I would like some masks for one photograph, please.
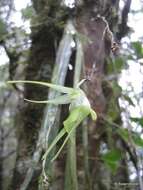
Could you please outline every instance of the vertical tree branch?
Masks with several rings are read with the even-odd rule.
[[[77,174],[76,157],[76,129],[72,134],[70,140],[69,138],[68,149],[67,155],[66,168],[66,172],[65,177],[66,175],[65,182],[65,190],[77,190],[78,188]],[[82,45],[78,37],[76,37],[77,52],[76,53],[76,61],[75,66],[74,79],[73,86],[76,87],[77,83],[80,81],[81,69],[83,62],[83,54]]]
[[[51,105],[47,105],[45,109],[45,112],[41,128],[39,132],[39,136],[36,144],[36,148],[32,159],[33,162],[36,167],[41,157],[42,152],[43,148],[45,150],[47,146],[47,143],[50,144],[52,139],[56,136],[58,129],[58,125],[55,125],[55,121],[58,120],[59,118],[59,110],[58,106]],[[65,80],[65,78],[67,71],[68,65],[72,50],[71,45],[70,45],[72,41],[72,36],[70,32],[71,28],[71,23],[72,22],[68,21],[65,30],[62,40],[61,40],[57,54],[55,66],[53,73],[52,79],[52,83],[57,84],[63,85]],[[25,190],[27,189],[30,182],[34,173],[35,167],[28,169],[25,179],[20,188],[20,190]],[[50,157],[47,160],[46,169],[45,167],[46,175],[50,173],[52,168],[52,164],[49,161]],[[50,89],[49,94],[47,99],[52,98],[54,98],[60,94]],[[57,115],[58,115],[58,119],[57,120]],[[50,154],[53,155],[53,153]]]

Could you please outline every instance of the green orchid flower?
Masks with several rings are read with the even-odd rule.
[[[52,161],[54,161],[56,159],[66,143],[70,137],[72,133],[82,122],[88,115],[91,115],[93,121],[94,120],[95,121],[97,117],[97,116],[94,110],[92,109],[88,99],[87,98],[83,90],[81,89],[80,88],[81,84],[86,80],[84,79],[78,83],[75,88],[66,87],[49,83],[45,82],[35,81],[26,81],[22,80],[16,81],[9,81],[6,83],[12,84],[19,83],[23,83],[36,85],[40,85],[48,87],[61,93],[63,94],[59,96],[54,99],[47,100],[41,101],[26,99],[25,100],[32,103],[45,103],[57,105],[66,104],[70,104],[69,107],[69,115],[67,119],[63,122],[64,127],[61,130],[57,135],[53,141],[48,148],[46,152],[43,157],[44,161],[50,152],[62,137],[66,134],[68,135],[65,138],[63,143],[56,154],[53,158]]]

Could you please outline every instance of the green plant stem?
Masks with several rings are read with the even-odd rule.
[[[56,61],[56,65],[54,69],[52,81],[50,81],[54,84],[57,84],[64,85],[64,83],[67,71],[68,66],[72,51],[71,44],[72,40],[73,42],[73,37],[71,33],[72,27],[72,25],[71,20],[69,20],[66,26],[65,30],[64,35],[60,43],[59,48],[57,54]],[[59,106],[54,106],[51,104],[52,105],[47,105],[44,116],[43,123],[42,127],[45,129],[45,139],[44,146],[46,147],[42,147],[46,150],[53,140],[56,136],[58,132],[59,126],[59,121],[60,111],[58,107]],[[50,162],[55,152],[55,147],[51,152],[49,156],[47,158],[45,171],[47,176],[51,176],[53,172],[53,163]],[[58,92],[51,90],[49,91],[49,95],[47,99],[53,99],[61,94],[58,93]]]
[[[42,151],[46,149],[48,144],[50,143],[53,138],[57,135],[59,118],[60,114],[60,111],[58,106],[51,105],[47,105],[45,109],[44,116],[41,128],[39,132],[39,137],[38,137],[36,146],[35,151],[33,155],[32,160],[34,162],[35,166],[28,169],[25,179],[20,188],[20,190],[25,190],[29,187],[28,186],[31,181],[36,167],[41,157],[42,153]],[[59,48],[57,53],[55,67],[53,72],[52,81],[53,84],[57,84],[64,85],[64,83],[67,71],[68,65],[72,51],[71,45],[70,45],[73,40],[71,32],[71,21],[68,21],[65,30],[63,37],[60,43]],[[45,167],[46,174],[51,172],[53,165],[49,162],[50,158],[48,157],[46,161],[46,169]],[[54,98],[60,94],[50,89],[49,94],[47,98],[48,99]],[[54,149],[53,151],[50,155],[52,156],[54,153]]]
[[[77,170],[76,153],[76,130],[74,130],[73,133],[72,133],[68,143],[67,157],[66,164],[65,181],[65,185],[64,189],[67,190],[78,190]],[[79,81],[80,81],[81,69],[83,60],[83,56],[82,45],[80,41],[77,36],[76,41],[77,47],[76,60],[74,76],[74,83],[73,81],[74,86],[74,88]]]
[[[66,164],[65,181],[65,185],[64,189],[67,190],[78,190],[77,172],[76,159],[76,131],[74,130],[68,143],[67,150],[67,157]]]
[[[83,153],[84,169],[84,178],[85,178],[84,182],[85,188],[87,190],[92,190],[92,183],[89,170],[89,162],[88,147],[89,149],[88,144],[88,133],[87,122],[88,120],[87,119],[83,122],[82,127],[82,139],[83,149]]]

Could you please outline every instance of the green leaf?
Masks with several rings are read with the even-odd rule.
[[[102,159],[105,161],[116,162],[120,160],[121,158],[121,153],[118,149],[114,149],[106,153],[102,156]]]
[[[7,27],[5,22],[1,19],[0,20],[0,39],[5,35],[7,34]]]
[[[105,163],[113,173],[115,173],[118,167],[118,163],[116,162],[105,162]]]
[[[113,60],[111,58],[107,58],[107,71],[108,75],[112,74],[116,72],[121,72],[121,71],[125,66],[125,62],[126,64],[125,60],[126,59],[122,57],[118,57]]]
[[[115,97],[119,97],[121,95],[122,89],[118,83],[117,81],[112,81],[111,85],[113,90],[114,94]]]
[[[113,172],[115,172],[118,166],[118,162],[120,161],[122,157],[121,153],[118,149],[114,149],[108,152],[103,155],[102,154],[102,159],[105,163],[112,171]]]
[[[140,136],[140,135],[136,133],[132,135],[133,141],[135,144],[136,145],[140,147],[143,147],[143,140]]]
[[[115,70],[120,72],[125,65],[125,59],[124,61],[123,57],[117,57],[114,61],[114,63],[113,63],[115,67]]]
[[[134,60],[134,56],[130,54],[127,56],[128,61],[129,60]]]
[[[132,140],[134,143],[136,145],[140,147],[143,147],[143,140],[138,133],[135,132],[131,132],[131,136]],[[127,129],[126,129],[121,128],[117,130],[118,134],[127,142],[129,142],[129,133]]]
[[[110,101],[108,101],[109,106],[107,114],[109,115],[107,116],[113,119],[111,120],[116,120],[117,119],[119,114],[120,114],[120,112],[119,108],[116,103],[116,100],[113,96]]]
[[[31,17],[34,16],[34,10],[32,6],[27,6],[27,7],[21,10],[22,14],[22,18],[25,20],[33,18]]]
[[[142,43],[138,41],[134,41],[136,42],[132,42],[132,46],[135,51],[136,54],[138,58],[143,58],[143,50]]]
[[[140,118],[136,117],[130,117],[131,121],[132,121],[138,124],[142,127],[143,127],[143,117]]]
[[[129,139],[129,133],[127,129],[121,128],[117,130],[117,133],[126,141],[130,140]]]
[[[135,106],[131,98],[130,97],[126,95],[122,95],[123,97],[130,105]]]

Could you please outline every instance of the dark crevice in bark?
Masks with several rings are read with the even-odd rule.
[[[124,7],[122,11],[122,13],[121,22],[118,27],[118,31],[116,35],[117,40],[119,41],[128,34],[128,33],[130,29],[127,24],[128,19],[128,15],[130,11],[131,2],[133,1],[129,0],[126,0]]]

